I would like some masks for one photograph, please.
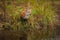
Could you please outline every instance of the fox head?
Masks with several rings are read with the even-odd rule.
[[[26,8],[26,9],[22,11],[21,16],[22,18],[27,19],[29,18],[31,13],[31,9],[30,8]]]

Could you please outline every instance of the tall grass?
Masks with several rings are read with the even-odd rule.
[[[20,6],[16,6],[16,8],[13,8],[12,5],[8,5],[7,8],[8,9],[11,19],[11,20],[9,20],[11,23],[7,22],[5,23],[5,25],[8,25],[9,24],[11,28],[13,28],[13,30],[12,31],[19,31],[20,32],[20,31],[24,31],[26,33],[26,35],[28,35],[28,37],[27,38],[28,40],[39,40],[45,38],[53,37],[55,33],[54,33],[54,29],[56,28],[54,27],[55,18],[54,17],[55,16],[55,12],[51,4],[47,2],[41,1],[38,3],[36,1],[30,1],[31,3],[32,12],[30,18],[28,19],[28,22],[22,22],[22,21],[20,21],[21,19],[20,19],[20,15],[23,9],[23,7]],[[34,3],[32,4],[32,3]],[[8,20],[8,19],[7,19]],[[7,24],[6,24],[7,23]]]

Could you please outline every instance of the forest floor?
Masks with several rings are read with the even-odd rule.
[[[7,31],[0,31],[0,40],[20,40],[20,35],[21,37],[20,32],[17,32]],[[46,38],[48,39],[41,39],[44,40],[60,40],[60,36],[55,36],[57,37]],[[23,40],[27,40],[25,39],[23,38]]]

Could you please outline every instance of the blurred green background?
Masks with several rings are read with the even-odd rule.
[[[55,10],[53,6],[55,0],[0,0],[0,11],[2,13],[1,16],[0,16],[1,18],[0,19],[1,30],[4,30],[6,32],[7,35],[9,35],[9,33],[11,34],[12,33],[12,35],[14,35],[13,37],[12,40],[23,40],[20,38],[22,35],[23,39],[25,38],[25,39],[27,39],[27,40],[41,40],[41,39],[48,39],[48,38],[53,37],[55,36],[55,26],[54,26],[56,24],[56,17],[55,16],[56,16]],[[30,18],[28,19],[28,22],[26,22],[27,23],[20,21],[20,17],[21,15],[20,15],[21,13],[24,9],[26,7],[29,2],[32,10]],[[5,38],[6,40],[8,39],[9,40],[7,37],[9,37],[8,36]],[[7,33],[6,31],[8,30],[8,31],[11,31]],[[15,35],[16,35],[16,39],[15,39]],[[23,23],[25,23],[24,25]],[[6,38],[7,38],[7,39]]]

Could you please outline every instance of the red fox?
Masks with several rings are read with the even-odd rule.
[[[29,18],[31,13],[31,9],[30,8],[26,8],[21,14],[21,17],[25,19],[28,19]]]

